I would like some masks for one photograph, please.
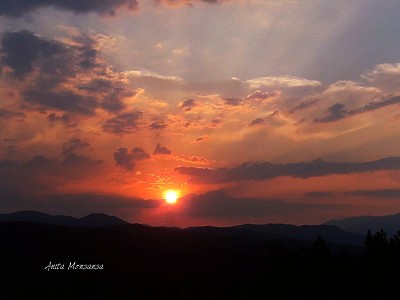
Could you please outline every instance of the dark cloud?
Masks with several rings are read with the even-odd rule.
[[[180,104],[180,108],[181,108],[185,111],[191,111],[197,104],[198,106],[198,101],[194,99],[189,99],[182,101]]]
[[[241,98],[227,97],[228,98],[224,98],[224,100],[225,104],[233,106],[237,106],[241,104],[242,103],[242,99]]]
[[[9,157],[16,156],[14,155],[18,154],[17,146],[15,145],[10,145],[5,147],[6,152],[6,156]]]
[[[275,93],[265,92],[264,92],[260,90],[257,90],[247,96],[246,99],[267,99],[275,95]]]
[[[193,141],[194,142],[199,142],[206,141],[208,138],[208,136],[202,136],[198,138]]]
[[[7,78],[12,78],[24,82],[20,97],[34,108],[50,108],[78,114],[93,115],[96,109],[100,108],[112,113],[117,113],[125,108],[124,99],[135,95],[136,91],[129,87],[129,83],[123,74],[114,72],[111,67],[99,58],[99,47],[97,38],[82,34],[72,37],[72,42],[61,42],[42,38],[29,31],[21,31],[17,32],[6,32],[1,39],[0,60],[0,66],[7,66],[10,71],[5,72]]]
[[[12,201],[14,197],[41,197],[47,193],[56,192],[58,186],[62,185],[70,181],[91,177],[99,172],[102,167],[102,162],[74,154],[69,154],[68,156],[64,156],[64,160],[60,160],[50,159],[43,155],[37,155],[28,160],[21,161],[13,160],[0,160],[0,198],[5,201]]]
[[[56,57],[61,58],[58,56],[65,54],[66,50],[64,46],[59,42],[46,40],[39,37],[28,31],[23,30],[18,32],[5,32],[1,40],[0,61],[1,65],[10,67],[12,70],[12,75],[18,78],[21,78],[30,73],[34,70],[34,62],[48,60],[49,57]],[[7,3],[14,3],[14,1],[7,1]],[[0,3],[5,1],[0,1]]]
[[[265,123],[265,120],[261,118],[257,118],[253,120],[247,125],[252,126],[254,126],[261,125]]]
[[[21,118],[25,117],[25,114],[21,112],[14,111],[2,108],[0,108],[0,119],[6,119]]]
[[[180,199],[180,202],[185,213],[191,216],[202,217],[251,217],[274,216],[286,216],[300,211],[328,207],[323,205],[314,205],[298,203],[289,203],[274,199],[244,198],[235,198],[226,194],[224,190],[220,190],[216,191],[211,191],[204,194],[190,194],[185,196]]]
[[[91,96],[85,96],[76,94],[72,91],[68,90],[60,91],[50,91],[35,89],[30,90],[23,91],[22,99],[32,104],[39,104],[46,107],[58,109],[65,111],[87,115],[95,115],[95,109],[99,107],[99,105],[95,97]]]
[[[142,116],[142,112],[126,112],[128,113],[124,113],[117,115],[117,116],[106,121],[106,122],[103,126],[104,131],[118,134],[122,134],[129,133],[136,129],[139,120]]]
[[[288,176],[296,178],[305,178],[323,176],[334,174],[347,174],[365,172],[371,172],[381,170],[400,170],[400,157],[390,157],[368,162],[353,163],[351,162],[325,162],[321,160],[317,160],[310,162],[304,162],[285,164],[272,164],[267,162],[261,163],[247,163],[235,168],[222,168],[216,169],[185,167],[179,167],[175,169],[178,173],[191,176],[192,183],[217,183],[232,182],[244,180],[261,180],[274,178],[284,176]]]
[[[345,195],[358,196],[370,197],[385,198],[399,198],[400,200],[400,189],[381,189],[379,190],[363,190],[349,191],[344,193]]]
[[[72,154],[75,154],[75,151],[81,149],[85,148],[90,147],[90,144],[86,142],[81,141],[79,138],[72,138],[71,140],[65,143],[63,143],[62,149],[62,153],[64,156],[68,156]]]
[[[357,109],[349,111],[348,114],[351,115],[362,113],[375,110],[389,105],[399,104],[400,102],[400,96],[394,96],[396,97],[392,97],[385,99],[384,99],[378,102],[371,102],[367,103],[364,107]]]
[[[83,156],[75,152],[81,149],[90,148],[90,144],[77,138],[71,138],[70,140],[62,145],[62,155],[64,156],[64,160],[61,162],[65,165],[93,165],[100,164],[103,162],[99,160],[94,160],[89,157]]]
[[[73,116],[72,116],[69,114],[60,114],[52,113],[48,115],[48,120],[52,123],[60,122],[65,124],[68,127],[76,127],[77,125],[77,123],[73,121]]]
[[[162,146],[159,144],[157,144],[157,145],[154,151],[153,150],[153,155],[171,155],[171,150],[167,148]]]
[[[91,13],[91,12],[103,15],[114,15],[119,8],[124,7],[130,10],[134,10],[138,8],[138,0],[63,0],[0,0],[0,16],[15,17],[20,17],[30,12],[47,7],[53,7],[62,10],[70,11],[78,14]]]
[[[372,111],[391,105],[400,104],[400,96],[390,97],[391,98],[384,99],[378,102],[369,102],[363,107],[352,110],[346,110],[345,105],[341,103],[337,103],[328,109],[328,115],[322,118],[318,118],[313,121],[315,122],[324,123],[337,121],[344,118],[351,116],[356,115],[367,112]]]
[[[334,193],[330,192],[322,191],[312,191],[314,192],[309,192],[302,194],[306,197],[314,197],[318,198],[323,197],[329,197],[334,196]]]
[[[311,98],[303,101],[296,106],[292,108],[292,109],[288,112],[293,113],[297,111],[306,109],[311,107],[315,105],[319,100],[320,99]]]
[[[129,153],[127,148],[122,147],[118,149],[118,151],[114,153],[114,158],[117,164],[118,165],[127,169],[128,170],[133,170],[136,161],[147,159],[150,157],[143,149],[139,148],[133,148],[130,153]]]
[[[167,124],[160,122],[156,121],[158,122],[154,122],[148,127],[152,130],[159,130],[164,129],[168,127],[168,124]]]
[[[164,4],[172,6],[178,6],[185,5],[191,7],[193,7],[193,3],[198,2],[208,3],[213,4],[220,4],[227,1],[231,1],[229,0],[153,0],[158,4]]]
[[[55,113],[52,113],[48,115],[48,120],[51,122],[63,122],[67,123],[70,122],[70,116],[68,114],[64,114],[60,115]]]
[[[151,209],[159,207],[163,201],[161,200],[146,199],[109,194],[89,193],[65,194],[48,191],[50,193],[38,196],[34,195],[19,194],[8,197],[0,203],[0,209],[3,211],[16,211],[27,210],[40,211],[46,213],[60,215],[82,216],[96,212],[106,213],[113,215],[117,215],[127,220],[133,215],[143,209]],[[0,190],[0,195],[3,199],[5,194],[4,191]]]
[[[345,107],[345,105],[341,103],[337,103],[328,108],[328,115],[324,117],[315,119],[314,122],[321,123],[325,123],[332,122],[345,118],[348,112],[348,111],[344,109]]]
[[[119,112],[124,108],[123,99],[129,97],[133,96],[137,93],[135,91],[126,88],[126,84],[122,81],[114,78],[106,79],[108,78],[96,78],[85,84],[78,85],[78,89],[87,91],[93,94],[101,95],[101,100],[100,107],[107,111],[112,112]]]

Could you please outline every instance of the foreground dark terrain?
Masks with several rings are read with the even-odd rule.
[[[283,237],[277,234],[254,234],[240,226],[238,234],[235,228],[223,230],[209,227],[185,229],[157,228],[134,224],[127,224],[100,226],[66,226],[25,222],[4,221],[0,224],[1,248],[2,299],[30,299],[37,295],[41,298],[64,299],[116,299],[124,297],[135,299],[145,299],[171,296],[175,299],[207,299],[211,298],[260,299],[399,299],[400,293],[398,287],[400,260],[400,240],[397,235],[391,241],[381,232],[367,236],[366,245],[326,243],[323,237],[317,237],[312,241]],[[68,269],[69,263],[90,264],[103,265],[103,270],[90,270]],[[50,263],[64,265],[64,269],[45,270]]]

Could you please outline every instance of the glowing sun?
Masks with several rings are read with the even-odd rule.
[[[166,203],[171,204],[175,204],[177,202],[178,196],[178,192],[174,190],[168,190],[163,194],[165,195],[165,199]]]

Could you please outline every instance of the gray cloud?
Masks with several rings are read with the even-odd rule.
[[[99,107],[99,105],[95,97],[91,96],[84,96],[77,94],[72,91],[68,90],[60,91],[50,91],[35,89],[30,90],[26,90],[23,92],[22,99],[32,104],[39,104],[46,107],[59,109],[65,111],[87,115],[95,115],[95,109]]]
[[[99,170],[102,166],[102,162],[97,160],[93,160],[88,157],[84,157],[70,152],[63,160],[50,159],[43,155],[37,155],[28,160],[21,161],[0,159],[0,197],[6,201],[11,200],[16,197],[41,197],[45,194],[55,192],[58,186],[64,184],[69,181],[93,176],[93,174],[98,174]]]
[[[224,98],[224,100],[225,104],[233,106],[237,106],[241,104],[243,100],[240,98],[230,97],[226,97],[228,98]]]
[[[318,198],[323,197],[330,197],[334,195],[335,194],[331,192],[321,191],[314,191],[312,192],[307,192],[302,195],[306,197],[311,197],[315,198],[314,197]]]
[[[381,189],[379,190],[363,190],[349,191],[344,193],[345,195],[358,196],[372,197],[389,198],[399,198],[400,200],[400,189]]]
[[[127,169],[128,170],[133,170],[136,161],[147,159],[150,157],[143,149],[139,148],[133,148],[129,153],[127,148],[122,147],[118,149],[118,151],[114,153],[114,159],[118,165]]]
[[[109,112],[116,113],[124,109],[124,99],[131,96],[135,95],[136,91],[128,86],[128,82],[122,74],[114,72],[111,67],[99,58],[99,47],[96,38],[82,34],[72,37],[73,43],[69,44],[43,38],[25,30],[17,32],[6,32],[1,39],[0,60],[0,66],[6,66],[11,70],[5,73],[9,77],[13,78],[25,83],[21,91],[21,98],[33,108],[45,108],[58,109],[63,111],[86,115],[93,115],[96,109],[101,108]]]
[[[254,126],[261,125],[265,123],[265,120],[261,118],[257,118],[253,120],[249,123],[249,126]]]
[[[62,150],[62,154],[65,156],[67,156],[75,153],[75,151],[81,149],[85,148],[90,147],[90,144],[86,142],[81,141],[79,138],[72,138],[71,140],[65,143],[63,143]]]
[[[23,15],[36,10],[47,7],[54,7],[61,10],[70,11],[79,14],[92,12],[103,15],[115,15],[118,8],[125,7],[130,10],[138,9],[138,0],[78,0],[80,1],[72,0],[4,0],[0,0],[0,15],[14,18],[23,16]]]
[[[0,61],[1,65],[10,67],[13,71],[12,75],[18,78],[21,78],[33,71],[34,65],[37,61],[43,61],[48,60],[49,57],[58,57],[66,53],[65,47],[60,42],[46,40],[39,37],[28,31],[23,30],[18,32],[5,32],[1,40]],[[7,3],[12,3],[15,1],[7,1]],[[63,60],[58,63],[63,64]]]
[[[136,129],[139,120],[142,116],[142,112],[127,112],[118,115],[106,121],[106,122],[103,126],[104,131],[118,134],[122,134],[129,133]]]
[[[154,122],[148,127],[152,130],[159,130],[164,129],[168,127],[168,124],[167,124],[160,122],[156,121],[158,122]]]
[[[235,168],[222,168],[216,169],[185,167],[179,167],[175,169],[178,173],[191,176],[191,182],[196,183],[217,183],[232,182],[244,180],[259,180],[270,179],[283,176],[288,176],[296,178],[305,178],[323,176],[334,174],[347,174],[365,172],[369,172],[381,170],[400,170],[400,157],[390,157],[368,162],[353,163],[351,162],[325,162],[321,160],[317,160],[310,162],[304,162],[284,164],[272,164],[267,162],[261,163],[247,163]]]
[[[189,99],[185,100],[180,103],[180,107],[185,111],[191,111],[197,104],[198,106],[198,101],[194,99]]]
[[[277,199],[245,198],[235,198],[227,195],[224,190],[220,190],[216,191],[211,191],[200,195],[192,194],[181,197],[180,202],[185,213],[191,216],[204,217],[251,217],[274,216],[286,216],[292,213],[299,213],[299,211],[328,207],[328,205],[314,205],[298,203],[289,203],[281,201]]]
[[[153,150],[153,155],[171,155],[171,150],[167,148],[162,146],[159,144],[157,144],[157,145],[154,151]]]
[[[333,122],[342,119],[346,117],[348,113],[348,111],[344,109],[345,107],[345,105],[341,103],[337,103],[328,108],[328,115],[324,117],[315,119],[314,122],[320,123],[324,123]]]
[[[0,108],[0,119],[6,119],[21,118],[25,117],[25,114],[21,112],[14,111],[2,108]]]
[[[321,123],[325,123],[337,121],[344,118],[351,116],[356,115],[367,112],[376,110],[386,106],[398,104],[400,103],[400,96],[396,96],[385,99],[378,102],[369,102],[363,107],[352,110],[346,110],[345,105],[341,103],[337,103],[332,106],[328,109],[328,115],[324,117],[315,119],[314,122]]]
[[[320,99],[311,98],[303,101],[296,106],[292,108],[292,109],[288,112],[293,113],[297,111],[306,109],[311,107],[315,105],[319,100]]]

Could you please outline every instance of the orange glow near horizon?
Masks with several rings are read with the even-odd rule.
[[[169,204],[176,204],[177,201],[179,196],[179,192],[175,190],[166,190],[164,193],[164,198],[166,203]]]

